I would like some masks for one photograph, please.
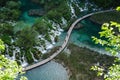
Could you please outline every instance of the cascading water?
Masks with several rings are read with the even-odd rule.
[[[54,62],[49,62],[51,63],[48,63],[42,66],[27,72],[26,75],[27,76],[29,80],[68,80],[68,76],[66,71],[64,67],[63,69],[63,66],[59,64]],[[65,31],[63,34],[63,31],[60,27],[60,25],[62,25],[67,26],[68,22],[64,17],[61,17],[61,19],[62,23],[58,24],[50,20],[47,22],[52,23],[53,30],[51,30],[50,29],[49,34],[53,33],[51,34],[53,35],[49,35],[52,42],[50,42],[46,40],[45,41],[44,35],[40,35],[37,37],[45,42],[45,44],[44,45],[40,44],[36,46],[33,47],[35,48],[43,53],[44,53],[48,52],[46,51],[52,48],[54,43],[56,43],[54,39],[56,36],[60,36],[60,38],[61,38],[60,42],[60,46],[61,44],[64,35],[65,37],[66,33]],[[88,45],[85,44],[90,42],[89,41],[90,37],[83,33],[79,33],[79,30],[78,32],[76,31],[78,33],[73,33],[71,37],[71,42],[75,44],[79,45],[83,47],[91,48],[90,44],[86,44]],[[73,5],[73,4],[78,8],[80,12],[89,10],[88,6],[91,4],[86,0],[87,1],[83,4],[85,5],[81,7],[80,1],[78,0],[71,0],[71,1],[67,3],[71,11],[71,18],[78,18],[76,17],[80,15],[76,15],[76,11],[74,6]],[[22,19],[31,25],[33,25],[33,21],[34,22],[36,18],[35,17],[31,17],[27,15],[27,14],[28,9],[27,10],[27,11],[25,10],[24,9],[23,13],[21,17],[21,21]],[[18,60],[22,65],[24,67],[28,65],[25,55],[25,53],[23,53],[22,57],[18,57],[21,59]],[[13,55],[12,59],[16,59],[15,57],[18,52],[19,54],[19,48],[17,47],[16,46],[14,51],[13,49]],[[31,56],[32,54],[32,58],[36,63],[37,61],[37,59],[35,59],[34,54],[30,51]],[[6,52],[9,53],[8,47],[7,49],[6,47]],[[11,55],[7,54],[8,57],[11,57],[9,56]],[[15,40],[10,41],[13,43],[14,41]],[[83,40],[87,42],[82,42]],[[24,3],[24,0],[20,0],[23,1]],[[29,7],[27,5],[27,8]],[[62,33],[61,37],[60,35]],[[80,35],[84,34],[83,35],[83,36]],[[95,9],[94,7],[93,10]],[[95,49],[97,48],[92,48]],[[93,6],[92,4],[91,6]],[[91,25],[90,23],[89,25]],[[82,43],[84,44],[81,44]],[[58,73],[59,72],[61,73]]]
[[[42,52],[43,54],[47,52],[47,50],[51,49],[52,47],[53,49],[53,44],[55,44],[55,37],[60,35],[63,30],[60,28],[60,25],[54,22],[49,20],[48,22],[52,24],[53,29],[52,30],[48,30],[50,31],[48,32],[50,37],[51,42],[50,42],[47,40],[46,40],[44,35],[39,35],[38,38],[43,41],[44,41],[44,44],[39,44],[39,46],[35,46],[35,48]]]
[[[30,51],[31,56],[32,54],[32,60],[33,58],[34,62],[38,62],[37,58],[36,60],[32,52]]]
[[[24,54],[21,59],[22,59],[22,67],[24,67],[28,65],[28,64],[25,59],[25,52]]]
[[[68,2],[68,6],[70,7],[71,13],[71,18],[77,17],[75,13],[74,7],[72,6],[72,2]]]

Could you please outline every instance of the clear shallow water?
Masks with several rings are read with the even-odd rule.
[[[75,30],[73,30],[71,35],[70,40],[70,41],[68,42],[73,43],[77,45],[82,47],[85,46],[97,47],[102,48],[102,46],[98,45],[97,45],[93,42],[91,37],[94,36],[99,37],[99,33],[98,35],[99,31],[101,31],[101,29],[100,25],[98,25],[94,23],[87,19],[85,20],[83,20],[79,23],[83,24],[83,27],[79,29]],[[67,32],[63,32],[59,38],[59,42],[56,44],[57,46],[62,44],[66,35]]]
[[[28,11],[31,9],[41,9],[42,11],[42,7],[38,4],[33,3],[31,0],[20,0],[22,5],[21,8],[22,13],[19,19],[19,21],[24,21],[25,24],[30,26],[34,25],[32,24],[38,19],[36,18],[40,18],[35,16],[30,16],[28,15]]]
[[[66,69],[60,64],[52,61],[44,65],[31,70],[26,72],[25,76],[29,79],[27,80],[69,80],[68,77]]]
[[[89,20],[86,19],[86,20],[81,21],[81,24],[83,24],[83,27],[78,30],[73,30],[70,40],[70,42],[75,43],[75,44],[82,43],[87,45],[101,47],[100,45],[95,45],[95,43],[93,42],[91,37],[94,36],[98,37],[99,36],[98,32],[99,33],[100,30],[101,32],[101,28],[100,25],[95,24]]]
[[[29,16],[27,11],[26,11],[24,12],[23,12],[20,18],[20,21],[22,21],[27,25],[32,26],[39,17],[37,17]]]

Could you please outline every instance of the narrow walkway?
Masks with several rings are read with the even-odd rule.
[[[79,18],[74,22],[73,22],[68,31],[64,41],[61,47],[54,53],[52,54],[54,55],[52,55],[46,59],[32,65],[28,66],[24,68],[23,67],[23,71],[26,71],[34,68],[42,65],[52,60],[53,59],[60,53],[64,50],[68,42],[71,35],[71,33],[76,24],[82,20],[96,14],[107,12],[113,11],[115,10],[104,10],[106,11],[101,11],[88,14],[80,18]]]

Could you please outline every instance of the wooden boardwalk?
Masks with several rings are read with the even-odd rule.
[[[52,60],[53,59],[60,53],[64,50],[68,42],[71,35],[71,33],[76,24],[82,20],[96,14],[107,12],[113,11],[115,10],[104,10],[106,11],[101,11],[88,14],[80,18],[79,18],[74,22],[73,22],[68,31],[64,41],[60,48],[54,53],[52,53],[54,54],[49,57],[39,62],[32,65],[26,66],[28,67],[23,68],[23,71],[25,71],[35,68],[44,64]]]

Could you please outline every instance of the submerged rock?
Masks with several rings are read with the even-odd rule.
[[[45,14],[45,11],[40,9],[31,9],[28,11],[28,15],[31,16],[41,16]]]
[[[73,28],[75,29],[79,29],[83,27],[83,25],[79,23]]]

